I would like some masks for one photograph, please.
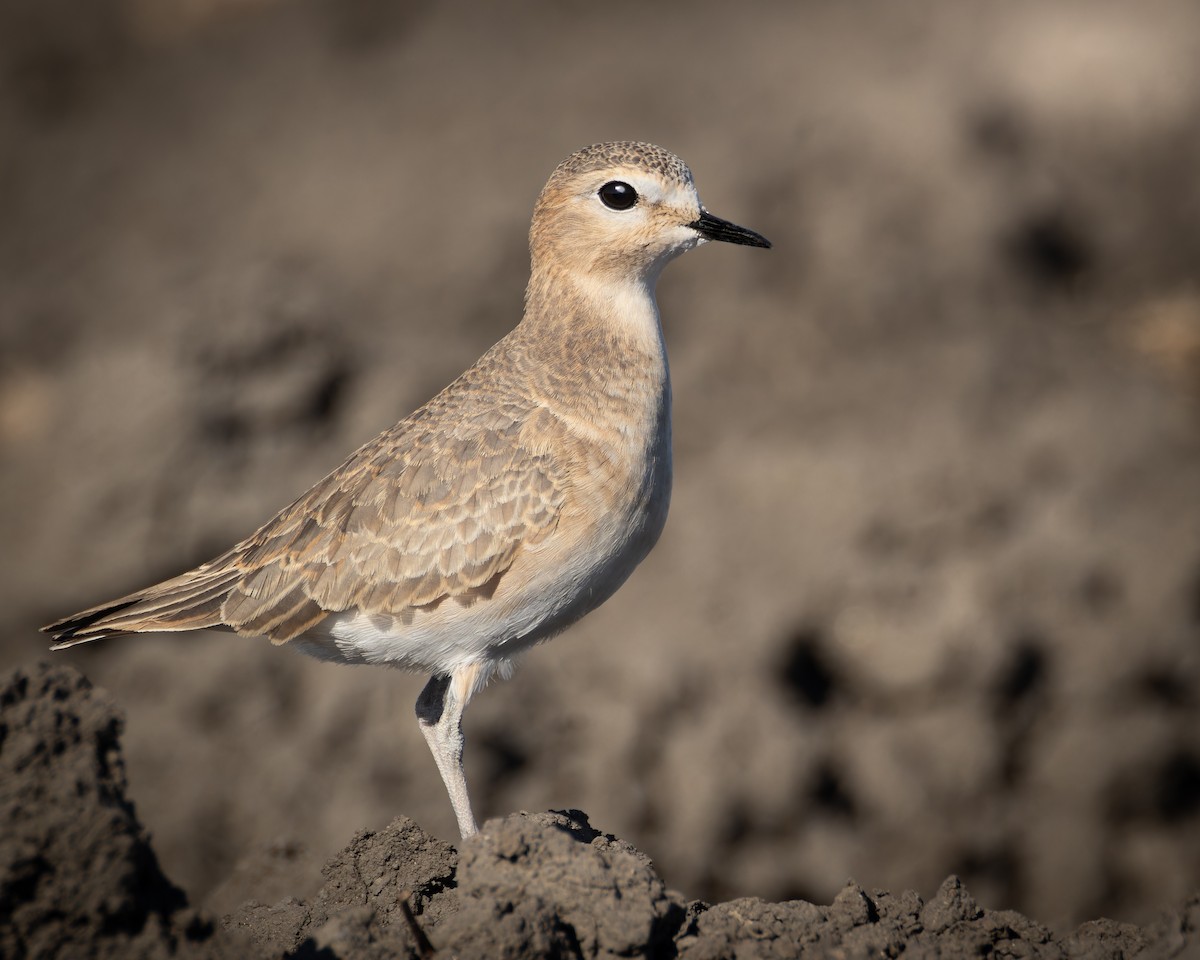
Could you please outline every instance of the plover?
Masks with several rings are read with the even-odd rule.
[[[557,166],[536,202],[530,235],[531,271],[522,321],[440,394],[351,455],[343,464],[248,537],[211,561],[171,579],[48,625],[56,650],[121,634],[223,628],[342,663],[388,664],[432,675],[415,704],[418,721],[445,784],[463,837],[477,832],[462,766],[462,714],[471,697],[495,675],[506,676],[519,653],[565,629],[611,596],[652,548],[665,524],[672,480],[670,381],[654,286],[666,262],[710,239],[767,248],[765,237],[712,215],[701,205],[690,170],[678,157],[650,143],[610,142],[586,147]]]

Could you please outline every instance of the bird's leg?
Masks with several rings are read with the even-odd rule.
[[[421,730],[428,744],[445,785],[458,822],[461,835],[464,839],[476,833],[478,829],[470,804],[462,762],[463,736],[461,723],[463,711],[473,692],[478,671],[478,665],[470,665],[453,673],[432,676],[416,702],[416,712]]]

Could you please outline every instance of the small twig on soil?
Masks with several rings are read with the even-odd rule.
[[[403,890],[400,895],[400,905],[402,914],[408,928],[414,939],[418,954],[421,960],[432,960],[436,957],[438,952],[420,927],[409,904],[409,899],[412,894],[412,890]]]

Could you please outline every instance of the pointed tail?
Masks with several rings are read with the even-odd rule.
[[[88,609],[40,628],[55,640],[51,650],[60,650],[85,642],[133,633],[186,631],[222,625],[222,606],[231,589],[241,575],[241,571],[207,565],[175,578],[118,599]]]

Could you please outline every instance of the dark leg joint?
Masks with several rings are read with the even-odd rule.
[[[420,723],[430,726],[438,725],[443,713],[446,693],[451,680],[450,674],[433,675],[418,697],[415,708],[416,715]]]

